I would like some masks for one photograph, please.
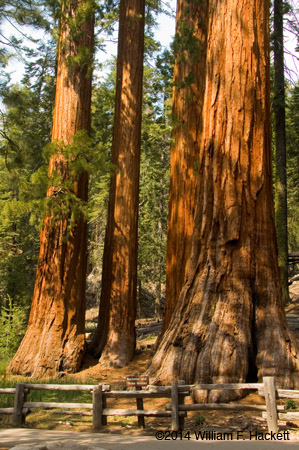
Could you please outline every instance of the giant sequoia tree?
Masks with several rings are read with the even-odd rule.
[[[87,224],[80,208],[69,207],[70,203],[76,204],[87,201],[88,176],[85,171],[74,171],[74,160],[78,160],[79,153],[73,155],[72,160],[67,159],[65,152],[73,142],[74,135],[81,130],[89,131],[90,125],[91,79],[91,66],[93,51],[94,6],[92,0],[62,1],[59,39],[56,90],[52,135],[55,150],[50,159],[49,168],[49,175],[53,180],[53,185],[48,189],[47,196],[50,201],[41,232],[40,243],[40,251],[33,297],[28,326],[25,336],[16,354],[7,369],[14,373],[37,376],[53,374],[58,371],[75,371],[79,368],[84,351],[85,311],[86,240]]]
[[[144,20],[145,0],[120,0],[120,9],[115,106],[115,112],[112,147],[112,156],[113,172],[110,185],[108,216],[103,259],[102,286],[98,326],[90,348],[97,357],[102,354],[101,360],[115,366],[124,366],[133,358],[135,343],[136,293],[137,285],[137,238],[141,128],[141,116],[144,34]]]
[[[203,75],[205,71],[206,57],[207,19],[207,0],[199,2],[187,2],[183,0],[178,0],[177,4],[176,31],[175,47],[176,55],[174,71],[173,112],[175,124],[171,154],[168,232],[166,266],[166,297],[165,312],[163,320],[163,331],[167,328],[187,273],[191,250],[191,242],[193,231],[195,200],[195,195],[198,178],[197,170],[198,148],[202,131],[202,114],[205,83]]]
[[[198,183],[191,254],[187,278],[182,289],[168,328],[161,341],[150,369],[160,381],[169,382],[173,377],[182,378],[188,382],[238,382],[257,379],[264,375],[275,375],[278,384],[291,387],[299,384],[299,372],[298,349],[288,329],[283,308],[275,235],[271,169],[271,130],[269,88],[269,2],[250,0],[210,0],[208,10],[208,38],[206,64],[202,139],[198,146]]]

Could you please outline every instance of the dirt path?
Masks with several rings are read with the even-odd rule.
[[[174,441],[168,440],[157,441],[155,437],[118,435],[95,433],[62,432],[43,430],[24,429],[0,429],[0,445],[4,448],[10,448],[17,445],[26,444],[44,444],[57,441],[62,442],[70,442],[100,446],[105,450],[166,450],[174,448],[184,450],[239,450],[294,450],[298,448],[298,441],[258,441],[254,440],[250,441],[246,440],[232,441],[197,441],[193,435],[190,440],[178,440]],[[28,445],[28,449],[32,448]]]

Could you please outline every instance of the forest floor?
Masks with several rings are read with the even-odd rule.
[[[293,283],[289,288],[291,301],[289,305],[286,307],[286,311],[287,315],[290,314],[294,314],[299,315],[299,280],[294,282]]]
[[[135,356],[132,362],[125,368],[118,368],[104,367],[96,360],[90,356],[85,359],[83,368],[79,373],[59,379],[59,383],[83,383],[94,384],[98,383],[109,384],[114,389],[124,390],[126,376],[133,375],[139,375],[145,372],[154,354],[155,343],[162,324],[152,318],[137,320],[137,347]],[[251,431],[267,432],[267,425],[260,413],[245,412],[205,411],[204,413],[194,412],[188,412],[188,416],[185,420],[185,429],[192,432],[196,430],[226,432],[243,432],[246,439]],[[40,429],[91,432],[92,428],[91,417],[60,414],[56,411],[42,409],[44,410],[34,410],[26,417],[26,427]],[[145,419],[146,429],[138,428],[137,417],[108,417],[108,426],[103,427],[102,432],[107,433],[138,435],[153,435],[156,430],[166,430],[170,428],[170,418],[155,418],[149,417]],[[291,327],[299,340],[299,316],[296,321],[294,315],[299,315],[299,281],[291,285],[291,294],[292,300],[286,309],[288,319]],[[280,430],[290,430],[292,439],[299,439],[299,421],[279,421]],[[109,399],[107,407],[112,408],[136,408],[135,400],[115,399]],[[144,399],[144,409],[165,410],[165,404],[170,399]],[[238,401],[239,403],[252,404],[264,404],[264,399],[255,392]],[[91,328],[95,325],[98,308],[94,307],[87,311],[87,322]],[[10,426],[11,419],[0,415],[0,427]],[[20,377],[3,376],[3,382],[14,382],[21,381]],[[192,399],[188,396],[185,403],[192,403]],[[297,411],[299,411],[299,401],[297,401]],[[286,405],[286,400],[279,402]],[[0,375],[0,385],[3,385]]]

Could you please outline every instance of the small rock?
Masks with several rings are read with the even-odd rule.
[[[288,421],[286,422],[286,426],[293,428],[299,428],[299,427],[296,423]]]
[[[250,426],[249,422],[246,422],[242,424],[241,429],[243,431],[247,429],[248,427],[249,429],[249,424]]]

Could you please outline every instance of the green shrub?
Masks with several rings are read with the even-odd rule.
[[[10,357],[2,357],[1,352],[0,354],[1,359],[0,364],[0,376],[6,374],[6,369],[11,359]],[[0,387],[2,387],[1,385]]]
[[[0,312],[0,356],[1,360],[5,360],[14,355],[25,333],[26,327],[26,310],[20,307],[13,304],[11,297],[8,296],[7,299],[6,305],[2,305]]]
[[[204,417],[202,414],[198,414],[200,415],[195,416],[194,420],[195,420],[196,425],[199,426],[203,425],[206,421],[205,415]]]
[[[287,410],[292,409],[297,409],[297,403],[292,399],[288,399],[286,403],[286,408]]]

